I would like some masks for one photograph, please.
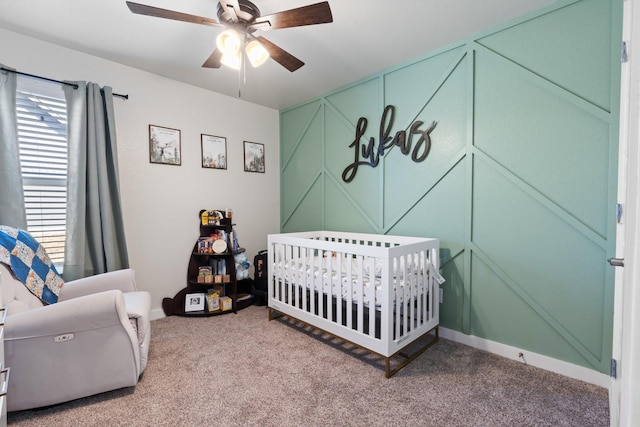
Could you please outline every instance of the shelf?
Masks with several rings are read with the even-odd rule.
[[[230,252],[216,253],[210,253],[196,252],[192,252],[192,255],[197,256],[216,256],[220,257],[233,255],[234,254]]]
[[[198,282],[193,280],[188,280],[188,284],[191,286],[198,287],[205,287],[220,286],[224,286],[231,285],[234,283],[232,282],[227,282],[217,283],[213,282],[207,283]]]
[[[247,250],[244,248],[239,248],[237,251],[231,252],[216,253],[214,252],[210,253],[196,252],[192,252],[192,255],[201,256],[226,256],[233,255],[245,252]]]
[[[229,314],[230,313],[235,313],[239,310],[241,310],[253,304],[255,299],[253,298],[241,301],[235,301],[233,297],[232,298],[235,309],[226,310],[224,311],[220,310],[212,312],[205,310],[201,310],[189,312],[184,312],[184,297],[186,294],[186,289],[182,289],[174,298],[163,298],[162,305],[163,310],[167,316],[174,315],[188,317],[204,317]]]
[[[223,218],[220,224],[209,224],[203,225],[201,221],[198,222],[199,230],[199,237],[193,246],[187,269],[186,287],[181,290],[172,298],[164,298],[162,302],[163,310],[166,316],[174,315],[190,317],[203,317],[234,313],[252,304],[254,299],[250,298],[240,301],[236,301],[239,293],[235,267],[234,254],[245,252],[245,248],[240,248],[236,251],[231,251],[233,240],[233,224],[230,219]],[[224,311],[220,310],[214,311],[202,310],[185,312],[185,301],[186,295],[191,293],[206,294],[208,290],[216,287],[222,287],[224,295],[232,299],[232,308]],[[209,252],[199,252],[201,240],[213,234],[224,235],[227,244],[226,251],[221,253]],[[206,283],[197,282],[197,278],[201,271],[201,267],[211,267],[214,274],[223,272],[226,280],[221,283],[212,282]],[[215,230],[223,230],[227,233],[213,233]]]

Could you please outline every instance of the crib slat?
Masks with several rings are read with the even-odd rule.
[[[335,294],[336,302],[336,321],[338,325],[343,325],[342,306],[342,291],[344,273],[343,268],[343,264],[344,254],[340,253],[337,253],[336,284],[335,290],[332,289],[332,294],[336,293]]]
[[[356,288],[357,310],[357,316],[356,323],[358,333],[363,333],[364,312],[363,305],[363,259],[362,255],[357,257]]]
[[[406,335],[411,328],[412,304],[411,296],[412,292],[412,284],[410,272],[411,270],[409,263],[410,261],[410,254],[406,254],[402,256],[402,260],[403,270],[401,279],[404,283],[403,289],[404,291],[403,303],[404,313],[404,320],[403,335]]]
[[[328,257],[326,258],[327,264],[327,278],[325,283],[323,283],[324,290],[324,295],[326,295],[326,318],[331,321],[333,321],[332,310],[333,306],[332,302],[334,269],[333,264],[334,258],[334,254],[331,252],[327,252],[324,254]],[[338,275],[335,279],[339,280]]]
[[[347,270],[346,279],[347,283],[346,284],[346,303],[347,327],[350,331],[353,327],[353,317],[352,313],[353,301],[353,282],[352,259],[349,259],[346,266]]]
[[[316,268],[313,273],[314,289],[314,296],[316,307],[316,312],[318,316],[322,317],[323,311],[323,301],[322,297],[323,281],[322,275],[323,267],[323,253],[320,249],[316,256]]]
[[[284,273],[285,263],[282,251],[283,251],[282,245],[275,245],[274,249],[274,254],[276,258],[276,265],[279,266],[278,271],[278,276],[274,283],[274,288],[275,286],[273,298],[280,301],[280,288],[285,281],[284,278]]]
[[[365,300],[368,301],[369,305],[368,317],[369,319],[369,327],[368,331],[370,336],[375,337],[376,303],[376,280],[375,261],[375,257],[367,257],[368,259],[369,266],[368,270],[369,274],[368,281],[369,283],[367,295]]]
[[[309,312],[315,313],[315,307],[316,307],[314,295],[315,291],[315,280],[313,272],[316,264],[317,255],[314,251],[310,251],[310,255],[309,272],[307,275],[305,272],[305,276],[307,276],[309,281],[308,283],[309,295]]]
[[[290,280],[288,286],[288,300],[290,305],[296,306],[297,300],[297,290],[299,286],[299,280],[298,279],[294,280]],[[296,246],[292,246],[292,258],[291,262],[293,266],[298,266],[301,261],[301,248]]]
[[[420,294],[420,284],[418,278],[418,272],[415,252],[412,252],[405,255],[404,260],[404,278],[406,290],[406,297],[404,305],[406,307],[407,315],[407,325],[404,333],[406,334],[416,329],[418,319],[417,308],[417,300]]]
[[[308,287],[308,281],[306,272],[309,267],[308,263],[310,256],[310,251],[306,248],[302,248],[302,261],[301,270],[302,274],[300,276],[300,285],[297,292],[299,293],[298,297],[300,301],[299,304],[301,303],[302,310],[307,311],[307,300],[306,296]]]
[[[419,288],[420,292],[416,298],[418,306],[417,305],[418,314],[417,325],[419,326],[423,324],[426,320],[425,315],[424,317],[426,304],[425,298],[428,291],[425,280],[424,273],[425,262],[424,261],[424,251],[422,251],[417,254],[418,258],[418,275],[417,279],[419,283]]]

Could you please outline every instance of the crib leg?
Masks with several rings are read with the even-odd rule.
[[[268,320],[270,321],[284,316],[284,314],[280,313],[280,312],[269,307],[268,310]]]
[[[404,358],[404,359],[396,368],[392,369],[390,367],[390,360],[394,355],[385,358],[385,362],[386,368],[385,370],[386,378],[390,378],[427,350],[439,340],[439,330],[437,325],[433,330],[434,332],[434,337],[422,347],[415,352],[411,356],[404,352],[402,350],[395,354]]]

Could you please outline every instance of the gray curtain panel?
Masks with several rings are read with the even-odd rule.
[[[108,87],[101,89],[96,83],[72,82],[79,87],[64,86],[65,97],[67,102],[69,156],[68,171],[67,231],[63,277],[66,281],[129,267],[119,190],[116,137],[112,90]]]
[[[0,71],[0,224],[20,228],[26,230],[27,226],[22,179],[20,167],[19,151],[17,129],[16,98],[16,74],[8,71]]]

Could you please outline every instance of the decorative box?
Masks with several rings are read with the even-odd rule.
[[[231,298],[227,296],[224,296],[219,298],[220,302],[220,306],[223,311],[231,310],[232,308],[232,300]]]

